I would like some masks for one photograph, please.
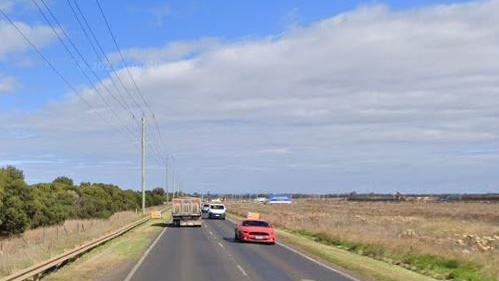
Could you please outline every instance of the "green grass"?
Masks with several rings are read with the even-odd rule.
[[[112,240],[82,256],[69,265],[64,267],[56,272],[47,275],[44,280],[56,281],[91,280],[100,280],[123,279],[123,277],[144,253],[152,241],[159,233],[164,228],[156,225],[169,220],[169,212],[164,212],[167,217],[160,220],[150,220],[128,232],[122,236]]]
[[[360,279],[364,279],[382,281],[435,281],[436,279],[389,263],[354,253],[344,249],[339,248],[331,244],[326,244],[318,242],[306,235],[286,231],[282,230],[278,230],[278,239],[283,242],[307,253],[315,257],[326,261],[334,265],[347,272],[351,272]]]
[[[339,239],[325,233],[311,231],[303,229],[286,231],[293,233],[322,244],[332,246],[352,252],[361,255],[366,256],[387,262],[427,275],[444,280],[469,281],[495,281],[496,279],[483,275],[479,266],[470,262],[466,262],[458,260],[442,258],[442,257],[412,253],[395,253],[388,251],[381,246]]]

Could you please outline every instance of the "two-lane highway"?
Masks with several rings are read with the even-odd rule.
[[[234,234],[234,224],[229,221],[215,220],[204,220],[202,228],[168,228],[159,238],[157,242],[136,269],[129,275],[130,281],[152,281],[160,280],[183,281],[199,280],[206,281],[237,281],[241,280],[262,281],[351,281],[352,279],[320,265],[280,245],[266,245],[235,242],[233,238]]]

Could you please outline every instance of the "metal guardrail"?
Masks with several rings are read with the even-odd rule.
[[[144,223],[151,219],[149,215],[148,216],[127,225],[109,234],[103,236],[66,252],[50,259],[25,269],[21,270],[1,279],[0,281],[21,281],[31,278],[38,281],[43,273],[66,262],[83,254],[106,242],[115,238]],[[167,211],[169,208],[161,209],[161,213]]]

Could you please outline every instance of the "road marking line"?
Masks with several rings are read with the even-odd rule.
[[[330,266],[311,257],[287,245],[280,242],[276,241],[276,244],[283,247],[288,250],[299,255],[304,258],[312,262],[329,270],[339,274],[352,280],[353,281],[360,281],[360,280],[354,277],[349,274],[336,269]],[[238,223],[235,219],[227,218],[227,220],[237,225]]]
[[[123,281],[130,281],[138,269],[142,264],[149,253],[152,249],[157,243],[162,236],[166,231],[169,228],[165,227],[162,231],[149,247],[140,259],[135,265]]]
[[[224,245],[222,243],[218,242],[218,244],[220,247],[224,248]]]
[[[236,264],[238,269],[239,269],[244,276],[248,276],[244,269],[238,264]]]
[[[354,281],[360,281],[360,280],[344,272],[338,270],[334,268],[307,255],[287,245],[280,242],[276,242],[276,244],[285,248],[288,250],[293,252],[301,256],[306,259],[315,263],[327,269],[337,273]]]

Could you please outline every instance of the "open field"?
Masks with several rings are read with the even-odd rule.
[[[76,247],[82,244],[119,228],[140,218],[142,214],[137,214],[134,212],[119,212],[107,219],[73,220],[69,220],[60,225],[39,228],[27,231],[19,236],[0,240],[0,278],[20,269],[25,268],[48,259],[65,251]]]
[[[499,204],[465,203],[421,203],[407,202],[395,203],[373,202],[352,202],[333,200],[304,199],[296,201],[291,205],[264,205],[252,203],[238,203],[232,202],[227,204],[231,211],[243,216],[249,211],[259,211],[263,217],[279,227],[316,241],[378,259],[429,275],[438,279],[469,280],[499,280]]]

